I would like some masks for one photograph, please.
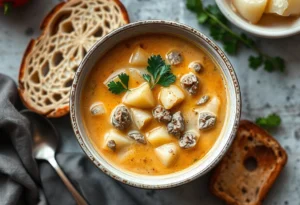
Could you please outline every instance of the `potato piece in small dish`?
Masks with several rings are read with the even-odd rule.
[[[268,2],[267,0],[232,0],[232,3],[240,15],[247,20],[252,23],[255,24],[260,20],[264,12]]]

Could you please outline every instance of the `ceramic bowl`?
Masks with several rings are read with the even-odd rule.
[[[296,17],[292,20],[286,21],[281,17],[273,17],[269,16],[263,17],[262,23],[258,24],[252,24],[247,21],[234,11],[233,6],[232,8],[231,0],[216,0],[217,5],[226,18],[232,23],[241,29],[256,36],[267,38],[281,38],[286,37],[300,33],[300,17]]]
[[[142,188],[149,188],[153,189],[168,188],[180,185],[188,182],[204,174],[214,167],[226,152],[235,136],[239,122],[241,105],[239,84],[233,68],[223,51],[213,42],[207,37],[198,31],[192,28],[175,22],[159,21],[144,21],[129,24],[110,33],[97,42],[86,55],[79,67],[76,73],[72,86],[70,97],[70,112],[73,128],[78,141],[80,145],[88,157],[92,160],[94,164],[104,172],[115,179],[130,185]],[[124,170],[114,166],[104,159],[92,144],[86,133],[85,128],[82,122],[82,116],[80,110],[80,103],[81,93],[83,89],[83,84],[96,63],[106,52],[120,42],[132,37],[152,33],[156,33],[174,35],[187,39],[202,48],[220,67],[227,85],[228,91],[228,112],[226,122],[221,135],[212,148],[203,159],[186,169],[172,174],[157,176],[149,176],[137,174]]]

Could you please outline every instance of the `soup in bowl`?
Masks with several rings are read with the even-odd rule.
[[[160,21],[145,21],[131,24],[116,30],[102,39],[90,50],[78,69],[71,91],[71,119],[76,136],[83,149],[96,165],[111,176],[121,181],[134,186],[148,188],[163,188],[176,186],[187,182],[205,173],[215,165],[230,145],[236,131],[240,116],[240,95],[238,83],[232,67],[225,55],[213,42],[202,34],[189,27],[177,23]]]

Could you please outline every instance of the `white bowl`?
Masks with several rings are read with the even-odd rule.
[[[234,11],[232,7],[231,0],[216,0],[216,2],[219,8],[224,15],[227,19],[238,27],[256,36],[268,38],[281,38],[286,37],[300,33],[300,17],[294,18],[296,19],[291,22],[283,23],[275,22],[271,24],[273,25],[263,25],[257,24],[257,25],[249,23],[248,21],[242,18],[239,14]],[[283,18],[285,17],[281,17],[281,19]]]
[[[204,174],[216,165],[216,164],[226,152],[235,136],[240,118],[241,109],[240,88],[233,68],[228,59],[220,48],[207,37],[198,31],[192,28],[175,22],[159,21],[144,21],[129,24],[114,31],[99,40],[91,49],[87,54],[81,63],[76,73],[72,86],[70,97],[70,112],[73,128],[78,141],[84,151],[97,167],[107,174],[115,179],[127,184],[138,187],[155,189],[162,188],[167,188],[177,186],[188,182]],[[108,51],[117,44],[127,39],[149,33],[157,33],[169,35],[175,35],[179,37],[187,39],[200,47],[208,53],[215,62],[219,65],[224,77],[228,91],[228,111],[225,124],[222,132],[212,148],[203,159],[184,170],[171,174],[156,176],[150,176],[137,174],[124,170],[122,170],[108,162],[95,148],[88,137],[82,121],[82,116],[80,110],[80,101],[84,83],[97,61]]]

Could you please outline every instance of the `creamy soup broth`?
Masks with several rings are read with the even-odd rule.
[[[82,92],[81,101],[81,111],[86,132],[88,136],[100,154],[109,162],[121,169],[139,174],[150,175],[161,175],[173,173],[184,169],[190,166],[205,156],[215,143],[220,134],[225,122],[227,111],[227,94],[226,85],[220,70],[211,58],[200,48],[186,40],[174,36],[164,35],[156,35],[149,34],[124,41],[109,51],[100,59],[87,78]],[[157,155],[155,149],[159,145],[153,145],[147,141],[147,144],[142,144],[130,139],[132,143],[130,145],[115,151],[108,149],[104,138],[107,133],[114,128],[110,121],[111,113],[116,106],[122,103],[122,99],[125,93],[115,94],[109,91],[107,85],[104,84],[109,76],[121,69],[129,75],[129,89],[135,88],[146,82],[141,78],[135,79],[135,74],[130,73],[130,68],[134,68],[146,72],[146,66],[134,66],[129,63],[132,53],[138,48],[142,49],[151,56],[152,54],[161,55],[164,60],[166,60],[166,55],[170,50],[174,49],[180,52],[183,58],[183,62],[178,65],[171,65],[171,71],[177,78],[174,84],[183,91],[185,97],[181,103],[169,110],[172,112],[181,111],[185,120],[185,124],[186,130],[198,123],[197,122],[199,113],[193,111],[209,104],[215,97],[219,103],[216,115],[217,116],[215,125],[211,128],[206,130],[201,130],[196,144],[193,148],[185,149],[178,146],[178,138],[174,136],[168,142],[176,145],[176,159],[169,165],[165,165]],[[192,72],[199,78],[199,89],[196,95],[191,95],[181,87],[180,79],[183,75]],[[157,121],[153,117],[148,124],[139,131],[147,138],[147,133],[156,128],[161,126],[166,127],[166,124]],[[102,102],[105,108],[105,113],[100,115],[95,116],[91,114],[91,106],[96,102]],[[192,71],[188,65],[193,61],[197,61],[201,62],[202,68],[199,73]],[[161,104],[158,98],[162,86],[157,85],[152,90],[156,105]],[[203,105],[196,105],[199,99],[206,94],[210,97],[208,102]],[[126,137],[129,130],[135,129],[133,124],[129,129],[117,132]],[[150,114],[153,108],[142,109]],[[129,110],[135,106],[127,106]]]

